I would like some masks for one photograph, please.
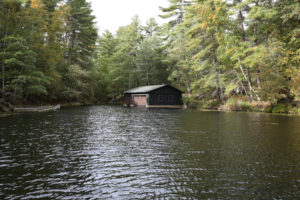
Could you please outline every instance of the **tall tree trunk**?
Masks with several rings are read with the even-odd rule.
[[[192,97],[191,96],[191,89],[190,84],[188,81],[186,84],[187,94],[188,98]]]
[[[5,79],[4,74],[5,70],[4,61],[4,55],[3,53],[2,60],[2,98],[4,98],[4,93],[5,91],[4,92],[5,84]]]
[[[211,34],[211,38],[214,44],[211,50],[213,62],[213,66],[215,78],[215,84],[217,95],[218,100],[221,100],[222,104],[225,104],[225,100],[223,91],[222,86],[222,84],[220,78],[220,70],[217,69],[217,66],[218,62],[216,53],[219,45],[215,38],[213,34]]]
[[[256,67],[255,71],[256,71],[255,75],[256,73],[256,82],[259,90],[260,88],[261,90],[261,82],[259,76],[260,71],[258,67]]]
[[[5,61],[4,54],[3,52],[2,61],[2,97],[4,100],[5,86]],[[7,9],[7,20],[5,28],[5,34],[4,38],[6,38],[8,34],[8,30],[7,25],[9,22],[9,9]],[[6,45],[4,41],[3,46],[3,50],[5,49],[5,45]]]
[[[222,82],[220,78],[220,70],[218,70],[218,76],[220,87],[220,95],[222,103],[223,104],[225,104],[225,96],[223,90]]]
[[[257,93],[253,88],[251,82],[251,78],[249,68],[247,68],[247,71],[248,75],[247,77],[240,62],[240,60],[238,57],[239,67],[242,73],[245,80],[247,81],[250,92],[249,91],[250,97],[250,102],[253,101],[253,94],[254,94],[259,102],[261,101],[261,100]]]
[[[217,63],[215,52],[215,49],[213,45],[213,49],[212,47],[211,51],[213,62],[213,69],[215,80],[215,85],[217,97],[218,99],[220,98],[219,93],[219,80],[218,76]],[[211,37],[214,42],[214,39],[213,34]]]
[[[130,73],[128,73],[128,88],[130,89],[131,88],[130,81]]]
[[[217,94],[217,97],[220,101],[221,99],[222,104],[225,104],[225,99],[223,93],[223,89],[222,91],[220,76],[220,72],[217,68],[217,59],[216,52],[217,46],[216,48],[212,48],[213,67],[214,71],[215,79],[215,86]],[[213,39],[213,36],[212,37]],[[218,44],[217,45],[218,47]]]
[[[244,27],[244,17],[241,10],[239,10],[240,24],[242,31],[242,41],[246,41],[246,35]]]
[[[240,82],[240,78],[238,73],[237,70],[234,70],[239,81],[240,86],[245,93],[245,94],[248,98],[248,93],[242,82],[241,80]]]
[[[218,100],[219,98],[219,89],[218,84],[219,86],[218,79],[218,72],[217,72],[215,60],[213,58],[214,63],[213,64],[214,71],[215,81],[215,85],[217,96]]]
[[[180,9],[179,13],[180,11],[179,15],[179,19],[178,24],[183,22],[183,19],[184,15],[183,17],[184,13],[184,0],[181,0],[180,3]]]
[[[240,84],[242,88],[245,93],[245,94],[248,99],[248,95],[249,96],[247,91],[242,82],[240,82]],[[253,98],[253,97],[252,96],[252,98]]]
[[[149,83],[149,64],[146,60],[146,75],[147,85],[151,85]]]
[[[258,20],[254,20],[254,23],[253,30],[255,38],[254,41],[254,46],[258,46],[258,37],[259,37],[257,29],[259,22]],[[260,71],[258,66],[256,66],[255,71],[256,72],[255,75],[255,80],[257,85],[260,90],[261,88],[261,87],[259,75]],[[260,1],[256,0],[255,5],[258,6],[259,6],[259,2]]]
[[[68,66],[70,66],[72,62],[72,52],[74,45],[74,39],[76,32],[75,34],[75,30],[73,30],[71,35],[69,35],[70,39],[69,49],[68,54],[68,61],[67,59],[68,63],[67,61]]]
[[[149,70],[147,66],[147,85],[151,85],[149,83]]]

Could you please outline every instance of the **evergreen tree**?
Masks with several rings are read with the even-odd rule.
[[[97,43],[98,43],[96,50],[96,54],[94,62],[95,67],[93,71],[93,82],[95,90],[95,98],[99,101],[103,103],[107,102],[115,97],[116,95],[113,88],[116,86],[112,84],[114,78],[113,76],[114,66],[113,61],[113,57],[116,52],[117,41],[115,37],[109,31],[105,31],[99,38]]]
[[[174,27],[179,24],[183,22],[184,19],[185,7],[190,5],[193,2],[190,0],[169,0],[170,4],[170,6],[166,8],[160,7],[161,11],[166,14],[163,14],[159,16],[166,19],[171,19],[168,23],[168,24],[170,28]]]
[[[187,48],[194,52],[194,57],[193,55],[194,62],[198,67],[197,71],[201,71],[201,77],[209,81],[205,85],[211,88],[213,85],[215,89],[213,93],[224,105],[225,101],[224,91],[222,77],[223,68],[222,67],[223,63],[220,62],[219,55],[219,50],[224,40],[224,36],[226,28],[228,22],[226,5],[224,2],[217,0],[207,0],[207,1],[195,4],[189,7],[188,11],[187,20],[186,20],[190,28],[185,35],[188,37]],[[197,20],[198,24],[193,22]],[[213,82],[210,80],[214,80]]]
[[[87,70],[91,69],[93,54],[95,49],[95,45],[97,38],[97,30],[95,27],[94,22],[95,16],[91,15],[92,11],[91,8],[90,3],[86,2],[86,0],[68,0],[67,3],[70,7],[70,15],[67,22],[69,27],[68,36],[68,53],[67,57],[68,61],[68,65],[77,64],[82,68]]]
[[[166,83],[167,79],[167,67],[163,60],[166,56],[165,49],[162,45],[163,39],[159,36],[160,32],[160,29],[154,18],[150,18],[147,22],[146,26],[142,27],[145,32],[143,36],[143,40],[138,47],[137,59],[136,60],[139,69],[141,80],[141,85],[149,85]]]
[[[0,40],[1,38],[0,48],[3,52],[7,45],[8,45],[3,38],[6,38],[11,35],[16,35],[20,31],[20,27],[22,23],[19,16],[20,16],[23,11],[21,4],[21,1],[11,0],[3,0],[5,1],[0,1]],[[5,73],[6,65],[4,59],[5,61],[5,54],[3,53],[0,60],[2,70],[1,77],[1,86],[2,84],[1,90],[3,94],[5,91]]]
[[[29,100],[34,101],[34,100],[47,94],[47,90],[46,89],[50,82],[50,78],[46,76],[40,71],[35,67],[36,58],[37,54],[30,49],[24,38],[20,37],[10,36],[5,37],[1,40],[7,45],[0,54],[4,59],[6,69],[5,78],[5,89],[6,95],[14,99]]]
[[[187,50],[186,43],[187,41],[183,34],[183,33],[175,35],[177,36],[173,38],[173,42],[170,45],[168,49],[168,55],[167,60],[169,67],[168,71],[170,72],[169,79],[170,81],[179,88],[180,88],[184,89],[187,93],[187,97],[191,97],[192,93],[192,85],[196,79],[196,73],[192,66],[193,63],[191,62],[192,58],[192,56],[191,52]]]
[[[93,59],[97,37],[97,30],[95,27],[94,22],[95,16],[93,16],[90,4],[85,1],[87,0],[67,0],[67,7],[62,9],[63,15],[67,16],[65,23],[66,25],[63,30],[65,31],[63,39],[67,46],[64,51],[66,61],[63,66],[60,74],[62,75],[61,82],[62,86],[59,91],[61,98],[68,101],[83,101],[87,102],[93,100],[94,93],[91,73],[93,69]],[[76,80],[76,84],[71,84],[69,80]]]
[[[142,40],[141,28],[138,16],[135,16],[132,20],[131,24],[127,26],[118,28],[116,39],[117,39],[118,44],[116,47],[116,52],[114,55],[114,62],[115,66],[113,71],[115,79],[112,80],[116,86],[120,87],[118,92],[119,94],[123,91],[140,85],[140,80],[139,67],[136,62],[136,59],[138,51],[138,47]]]

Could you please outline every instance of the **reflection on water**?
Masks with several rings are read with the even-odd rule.
[[[300,117],[277,116],[258,113],[228,113],[175,110],[151,110],[104,106],[66,108],[57,112],[8,116],[0,118],[0,134],[1,138],[0,155],[0,199],[32,199],[36,198],[67,199],[153,199],[157,198],[184,199],[295,199],[300,197],[299,187],[300,183],[300,159],[299,155],[300,147]]]

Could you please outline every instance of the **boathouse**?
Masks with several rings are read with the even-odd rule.
[[[181,108],[183,103],[182,102],[182,94],[183,92],[171,86],[167,85],[153,85],[149,86],[143,86],[135,88],[129,90],[124,92],[125,107],[126,106],[144,106],[147,108]]]

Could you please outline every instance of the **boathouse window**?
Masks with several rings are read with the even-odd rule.
[[[169,102],[173,102],[174,100],[174,99],[173,95],[168,95],[168,100]]]
[[[164,100],[164,99],[163,95],[158,95],[158,102],[163,102]]]

